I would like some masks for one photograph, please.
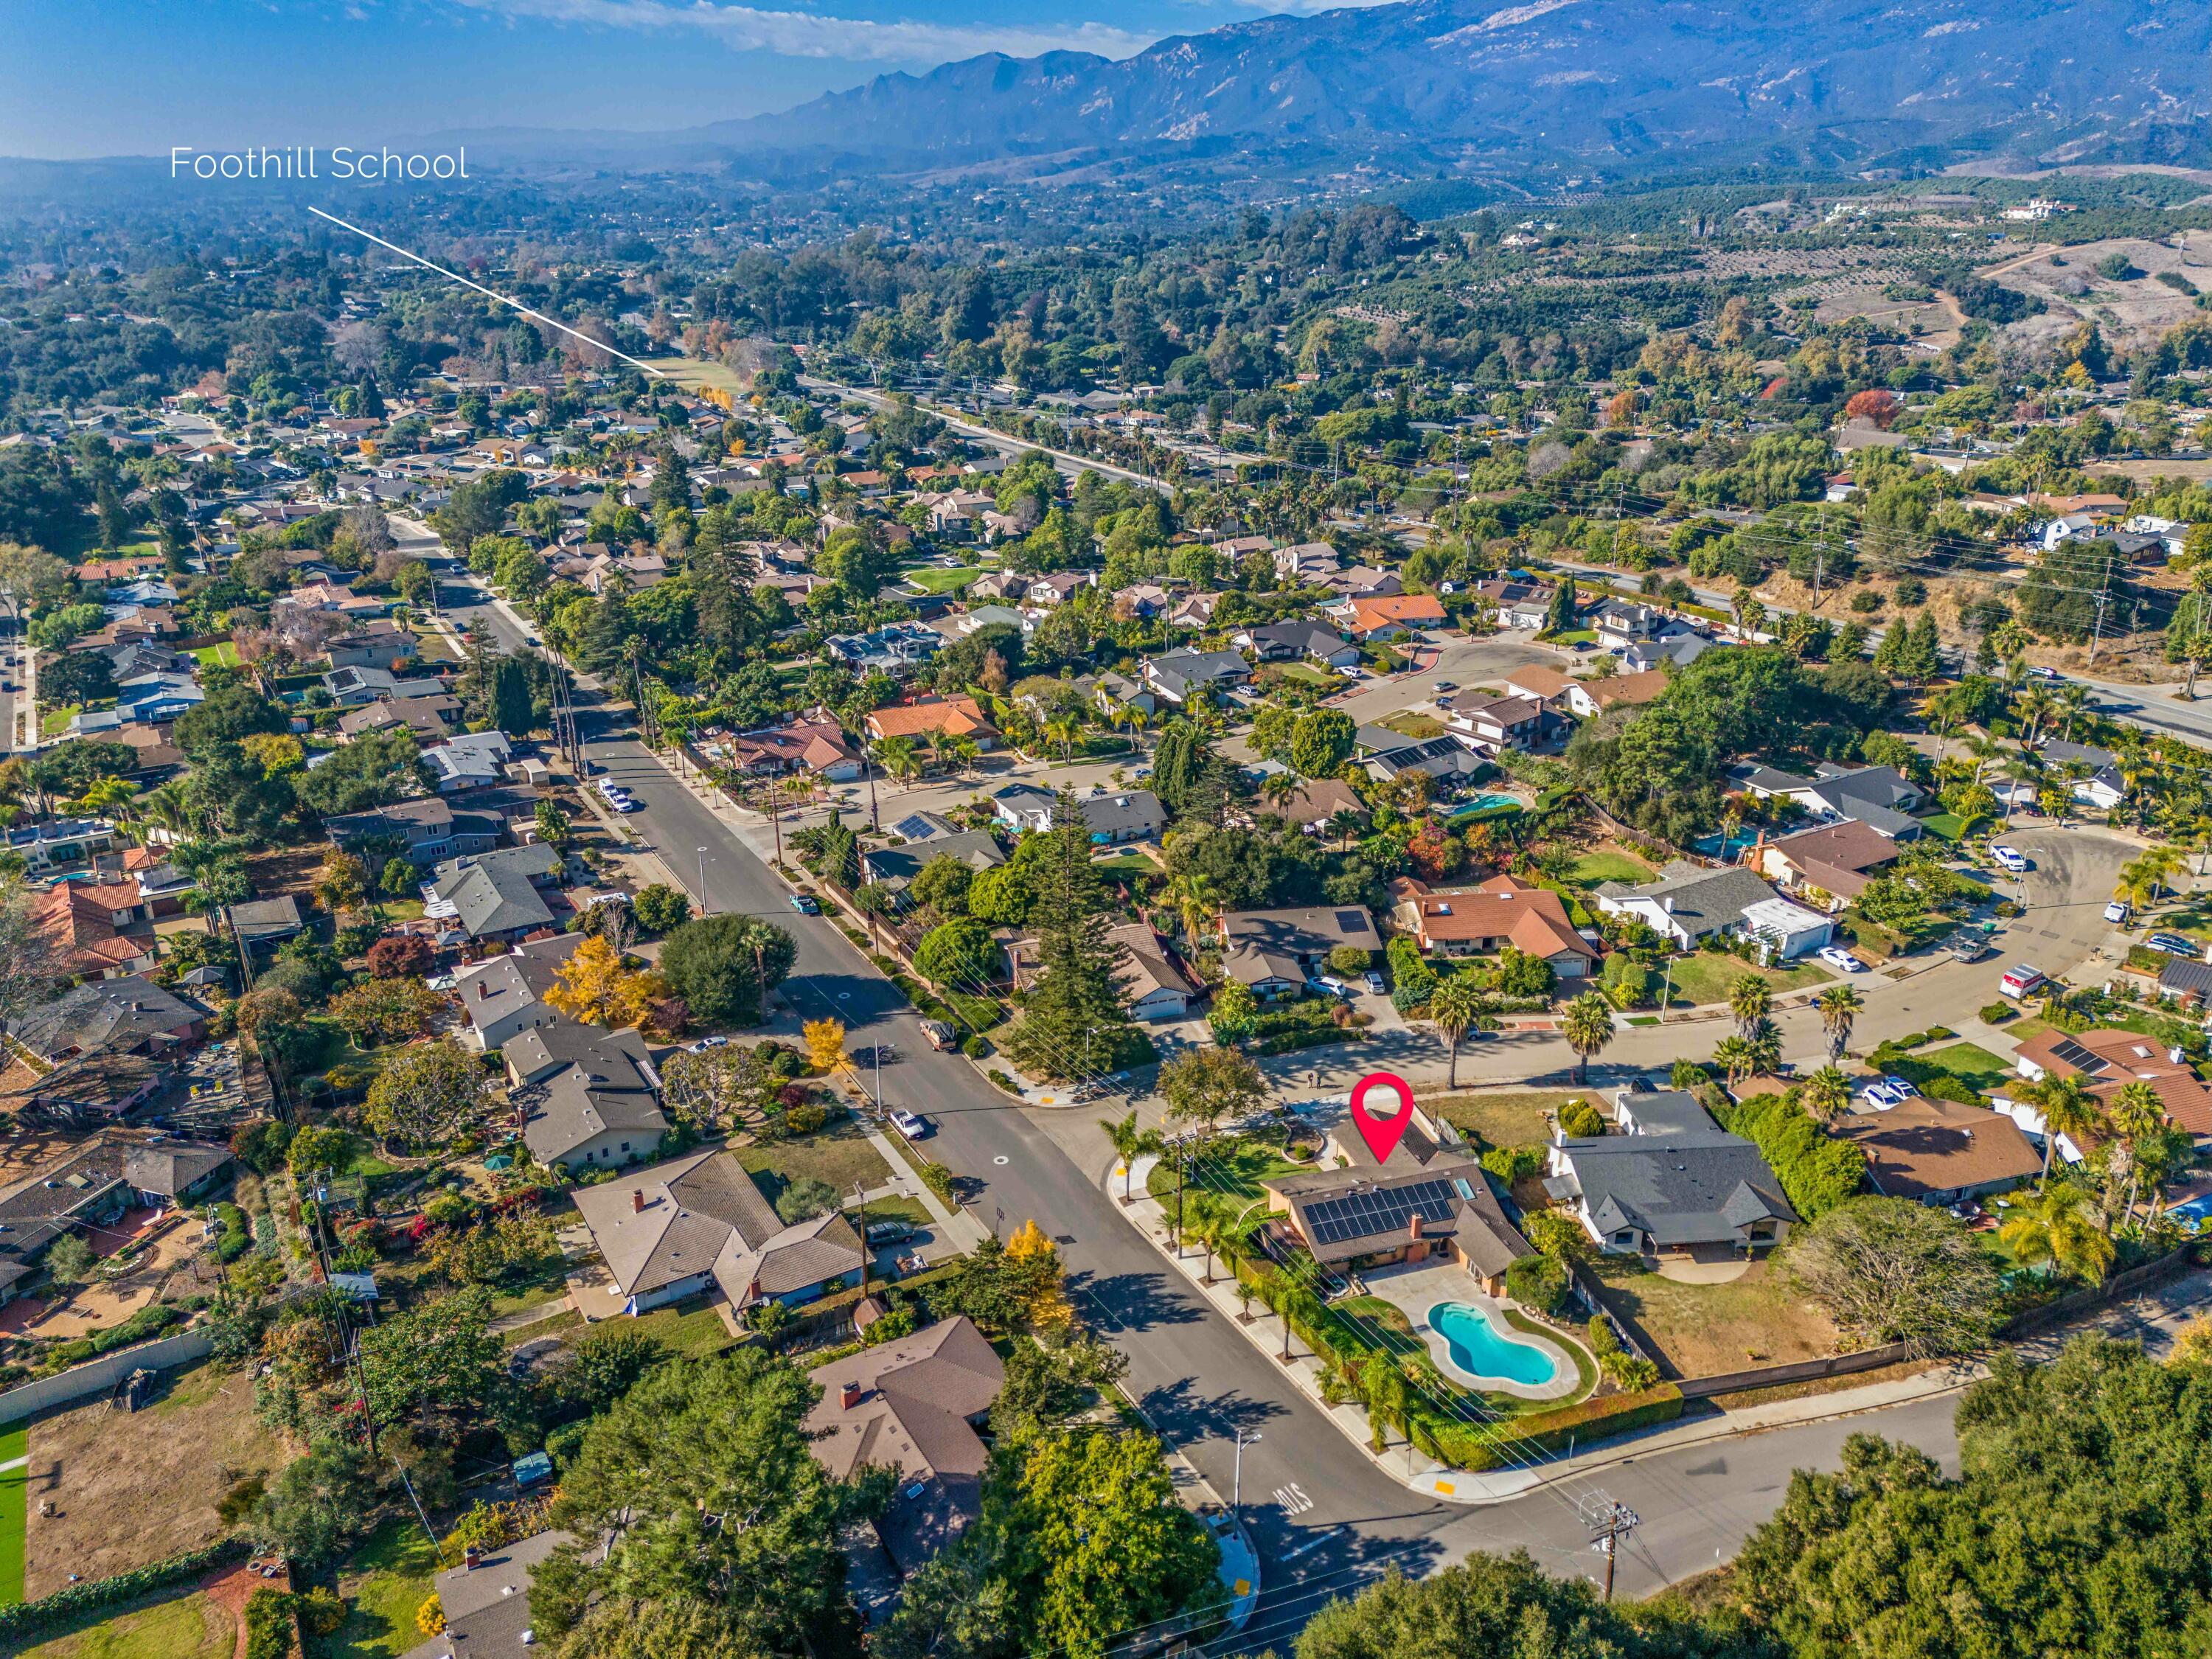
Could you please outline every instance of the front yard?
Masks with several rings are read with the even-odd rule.
[[[1888,1068],[1921,1088],[1938,1076],[1950,1075],[1981,1094],[1988,1094],[2008,1084],[2020,1081],[2012,1066],[2002,1057],[1970,1042],[1957,1042],[1946,1047],[1889,1060]]]
[[[1585,854],[1577,858],[1565,879],[1569,884],[1591,890],[1605,883],[1617,881],[1638,885],[1650,882],[1656,873],[1650,866],[1625,853],[1615,850],[1603,849]]]
[[[1840,1350],[1838,1334],[1827,1316],[1793,1291],[1771,1259],[1753,1261],[1742,1277],[1726,1284],[1686,1284],[1650,1272],[1635,1258],[1600,1256],[1591,1266],[1607,1309],[1644,1334],[1682,1376],[1710,1376],[1833,1354]]]
[[[849,1121],[805,1138],[733,1148],[734,1153],[772,1204],[790,1182],[809,1177],[823,1181],[849,1200],[856,1182],[870,1190],[890,1182],[893,1174],[857,1119]]]
[[[1546,1115],[1579,1097],[1597,1104],[1597,1097],[1589,1091],[1547,1091],[1529,1090],[1447,1096],[1422,1101],[1425,1109],[1446,1121],[1478,1144],[1478,1150],[1540,1145],[1547,1140],[1551,1127]]]
[[[1731,955],[1715,952],[1699,952],[1674,963],[1672,969],[1672,1006],[1700,1006],[1726,1002],[1734,982],[1748,973],[1764,979],[1775,994],[1826,983],[1834,976],[1826,969],[1810,963],[1794,963],[1785,968],[1760,968]]]
[[[1188,1191],[1228,1200],[1256,1201],[1267,1196],[1261,1182],[1280,1176],[1310,1172],[1314,1165],[1297,1164],[1283,1158],[1272,1147],[1249,1139],[1223,1138],[1197,1150],[1190,1159]],[[1173,1160],[1164,1158],[1149,1174],[1146,1188],[1152,1197],[1173,1201],[1178,1176]]]

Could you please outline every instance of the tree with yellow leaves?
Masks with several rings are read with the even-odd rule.
[[[817,1072],[826,1073],[835,1069],[844,1059],[846,1028],[842,1022],[832,1017],[805,1023],[802,1033],[810,1063]]]
[[[1008,1263],[1020,1270],[1020,1279],[1027,1285],[1028,1317],[1032,1328],[1041,1333],[1065,1330],[1073,1322],[1073,1312],[1063,1291],[1056,1246],[1033,1218],[1025,1220],[1008,1241],[1005,1253]]]
[[[556,1011],[579,1021],[617,1028],[638,1024],[656,1001],[667,996],[667,987],[657,973],[627,969],[621,955],[606,939],[594,935],[586,939],[556,972],[556,980],[545,999]]]

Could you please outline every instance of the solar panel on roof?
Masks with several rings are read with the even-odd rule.
[[[2052,1051],[2053,1057],[2081,1072],[2094,1073],[2104,1069],[2107,1062],[2070,1038],[2054,1045]]]
[[[1307,1206],[1304,1213],[1315,1243],[1324,1245],[1402,1231],[1418,1212],[1428,1223],[1448,1223],[1456,1195],[1452,1181],[1437,1179],[1378,1192],[1357,1193]]]

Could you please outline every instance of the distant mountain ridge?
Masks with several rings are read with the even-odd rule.
[[[782,113],[716,124],[683,136],[750,152],[826,151],[891,167],[919,167],[1066,152],[1106,154],[1222,144],[1290,146],[1339,154],[1422,152],[1464,165],[1500,161],[1600,170],[1757,159],[1832,166],[1983,155],[2045,162],[2202,161],[2212,8],[2198,0],[1542,0],[1501,8],[1494,0],[1403,0],[1402,3],[1247,21],[1164,40],[1126,60],[1063,52],[1022,60],[995,54],[947,64],[924,75],[890,74]]]

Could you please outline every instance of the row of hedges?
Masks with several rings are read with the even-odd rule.
[[[100,1580],[75,1583],[40,1600],[0,1607],[0,1643],[46,1632],[92,1613],[196,1578],[215,1568],[245,1559],[251,1551],[244,1537],[233,1534],[208,1546]]]
[[[1577,1403],[1481,1425],[1418,1419],[1413,1425],[1413,1441],[1423,1451],[1455,1467],[1480,1472],[1526,1461],[1529,1456],[1578,1449],[1613,1436],[1680,1419],[1684,1401],[1679,1388],[1670,1382],[1637,1392],[1586,1399]]]
[[[175,1306],[156,1304],[138,1310],[118,1325],[96,1331],[47,1351],[41,1359],[50,1369],[61,1370],[155,1337],[183,1321],[184,1314]]]
[[[1761,1096],[1735,1106],[1723,1106],[1717,1114],[1724,1129],[1753,1140],[1779,1181],[1793,1208],[1808,1223],[1856,1194],[1865,1176],[1865,1154],[1856,1145],[1825,1135],[1804,1109],[1788,1096]]]
[[[244,1212],[236,1204],[225,1201],[216,1205],[218,1234],[216,1248],[219,1261],[226,1265],[235,1261],[251,1248],[253,1242],[252,1230]]]

